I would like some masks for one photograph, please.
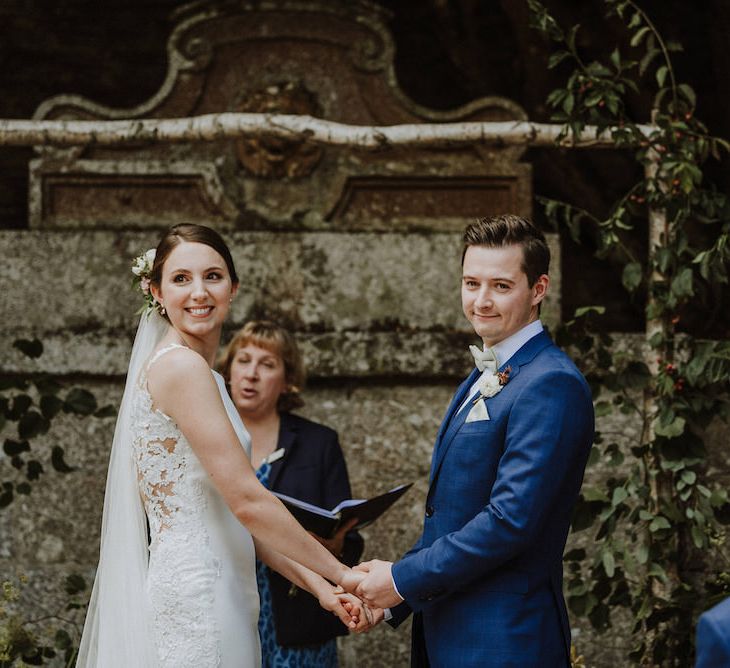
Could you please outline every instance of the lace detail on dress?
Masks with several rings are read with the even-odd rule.
[[[220,662],[219,634],[214,614],[214,586],[221,573],[220,560],[211,551],[208,531],[203,520],[206,508],[206,497],[203,491],[204,470],[187,440],[171,418],[155,408],[147,386],[147,373],[152,364],[168,351],[181,346],[173,344],[162,349],[152,357],[140,377],[132,407],[133,453],[137,469],[140,492],[148,519],[151,537],[148,588],[160,666],[178,668],[183,667],[218,666]]]

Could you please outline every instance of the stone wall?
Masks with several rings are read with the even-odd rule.
[[[459,234],[280,234],[249,232],[227,234],[243,282],[229,322],[229,331],[254,315],[282,316],[296,326],[311,376],[303,414],[338,430],[348,463],[355,496],[371,496],[404,481],[415,485],[393,511],[364,531],[367,558],[395,559],[412,545],[420,530],[433,438],[455,386],[472,364],[466,345],[476,341],[459,309]],[[152,232],[100,232],[0,231],[0,253],[7,259],[0,267],[0,281],[14,288],[6,292],[3,304],[4,326],[0,351],[0,368],[11,373],[50,372],[62,381],[92,389],[101,404],[118,403],[131,342],[137,295],[129,289],[131,257],[155,242]],[[29,496],[15,499],[0,530],[0,573],[20,569],[29,576],[34,610],[49,612],[61,604],[63,576],[78,571],[91,581],[96,562],[106,468],[114,420],[65,415],[55,421],[51,431],[33,444],[41,453],[60,443],[76,472],[67,474],[47,473]],[[384,627],[367,636],[341,640],[343,666],[407,665],[409,633],[407,625],[396,632]],[[38,361],[30,361],[11,345],[15,338],[41,337],[47,349]],[[546,320],[555,322],[559,304],[555,297],[545,307]]]

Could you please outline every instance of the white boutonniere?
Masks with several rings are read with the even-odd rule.
[[[472,422],[490,419],[487,409],[485,400],[494,396],[499,393],[509,380],[509,376],[511,371],[511,367],[507,367],[503,372],[491,373],[484,373],[477,383],[478,395],[472,402],[473,406],[466,418],[466,422]]]

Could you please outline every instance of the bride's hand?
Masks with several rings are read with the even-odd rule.
[[[364,580],[367,574],[363,572],[356,571],[347,567],[339,583],[344,591],[354,594],[356,589],[362,580]]]
[[[349,626],[348,628],[355,633],[362,633],[370,630],[384,619],[384,613],[382,609],[377,608],[371,609],[355,596],[344,592],[341,587],[337,587],[334,591],[346,611],[352,616],[353,620],[358,619],[357,623],[355,627]]]
[[[359,600],[354,596],[349,594],[343,593],[341,587],[329,588],[325,591],[320,592],[318,599],[321,607],[337,616],[344,625],[349,629],[357,632],[362,625],[361,620],[366,617],[362,610],[363,606]]]

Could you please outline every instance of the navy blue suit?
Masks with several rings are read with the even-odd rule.
[[[458,389],[437,436],[432,463],[423,532],[418,542],[393,568],[394,582],[406,602],[393,610],[395,625],[415,611],[412,666],[457,667],[548,668],[569,666],[570,629],[562,589],[562,554],[595,430],[590,387],[570,359],[542,332],[525,343],[500,370],[511,366],[509,380],[499,393],[485,401],[490,419],[465,423],[471,404],[457,412],[480,373],[475,369]]]
[[[701,615],[697,625],[696,661],[695,668],[727,668],[730,664],[730,597],[723,601]]]
[[[335,431],[325,426],[287,412],[280,414],[280,428],[277,448],[284,448],[284,456],[272,463],[269,480],[269,488],[327,509],[333,508],[344,499],[351,499],[351,490],[344,457]],[[279,574],[268,569],[277,639],[278,644],[285,646],[317,645],[340,635],[347,635],[348,630],[338,619],[321,607],[316,599],[307,592],[292,587],[291,583]],[[346,534],[341,561],[354,566],[363,551],[363,539],[356,530]]]

